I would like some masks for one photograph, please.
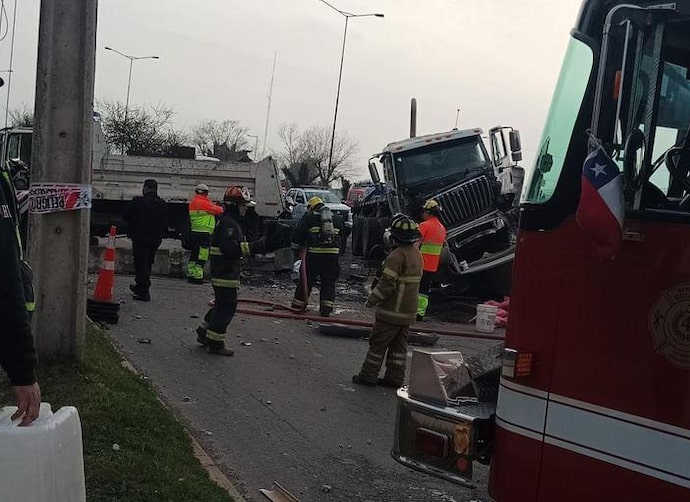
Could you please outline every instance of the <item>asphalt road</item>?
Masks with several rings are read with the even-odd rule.
[[[131,363],[147,377],[218,464],[250,500],[264,500],[257,490],[270,487],[275,479],[303,501],[372,501],[383,502],[424,501],[440,502],[467,501],[487,502],[486,486],[487,470],[482,465],[477,468],[478,489],[468,489],[411,471],[397,464],[390,456],[395,420],[395,391],[378,388],[360,388],[351,384],[351,376],[358,371],[367,350],[367,342],[355,339],[326,337],[319,334],[305,321],[278,320],[238,315],[229,327],[228,345],[237,351],[233,358],[213,357],[197,345],[192,330],[199,322],[191,316],[203,316],[212,293],[210,286],[195,286],[179,280],[155,279],[150,304],[132,301],[127,288],[131,278],[118,276],[115,293],[123,300],[120,323],[108,331]],[[265,287],[243,287],[239,296],[289,301],[292,291],[267,279]],[[435,348],[459,350],[471,354],[486,347],[487,343],[443,337]],[[349,303],[338,316],[364,318],[372,313],[364,313],[356,303]],[[150,338],[151,344],[139,343],[142,338]]]

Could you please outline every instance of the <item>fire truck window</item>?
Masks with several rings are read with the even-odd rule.
[[[8,154],[7,158],[12,160],[20,158],[20,135],[16,134],[12,134],[9,138],[8,143]]]
[[[548,201],[553,195],[560,177],[576,120],[579,113],[593,66],[593,54],[591,48],[579,40],[571,39],[565,58],[546,123],[540,147],[540,151],[534,167],[528,175],[523,202],[539,204]]]

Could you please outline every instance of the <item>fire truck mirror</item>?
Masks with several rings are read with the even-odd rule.
[[[368,164],[368,166],[372,182],[377,185],[381,182],[379,174],[374,163],[370,160]]]

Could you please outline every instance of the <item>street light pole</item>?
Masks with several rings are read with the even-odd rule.
[[[374,17],[383,18],[385,14],[379,13],[359,14],[355,14],[343,11],[335,7],[325,0],[319,0],[324,4],[344,17],[345,17],[345,22],[342,46],[336,97],[332,132],[328,163],[329,172],[332,172],[333,155],[338,111],[344,61],[345,48],[346,44],[348,24],[350,18],[369,17]]]
[[[149,59],[156,60],[160,59],[159,56],[150,56],[138,57],[125,54],[117,50],[110,47],[105,47],[105,50],[111,51],[116,53],[124,57],[129,60],[129,71],[127,91],[126,98],[125,113],[124,122],[124,128],[127,129],[128,117],[128,112],[130,96],[132,76],[133,66],[133,62],[139,60],[144,60]]]

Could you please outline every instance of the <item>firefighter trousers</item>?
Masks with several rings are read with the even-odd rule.
[[[423,273],[420,284],[418,302],[418,306],[417,315],[422,318],[426,315],[429,303],[429,296],[432,278],[435,273],[427,271],[423,271]]]
[[[203,281],[204,269],[204,264],[209,260],[211,234],[200,232],[191,232],[189,240],[190,248],[190,256],[188,264],[188,270],[187,274],[188,278],[199,281]]]
[[[392,325],[376,318],[369,341],[370,347],[359,374],[361,378],[372,383],[376,383],[384,358],[386,365],[386,371],[384,379],[397,385],[403,386],[405,376],[408,342],[407,338],[409,325]]]
[[[220,348],[224,346],[226,332],[227,328],[235,314],[237,306],[237,288],[232,288],[213,286],[215,298],[215,304],[205,315],[202,328],[206,328],[206,337],[210,348]]]
[[[339,258],[339,254],[321,254],[308,252],[302,266],[306,266],[306,298],[305,295],[305,286],[303,283],[303,273],[301,273],[292,304],[293,308],[299,310],[306,310],[312,289],[317,280],[320,279],[320,311],[322,315],[330,315],[333,311],[335,307],[336,283],[340,273]]]

